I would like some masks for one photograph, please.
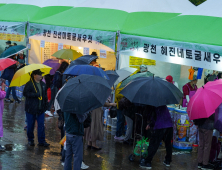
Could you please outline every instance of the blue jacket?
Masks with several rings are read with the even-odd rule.
[[[9,81],[10,83],[15,73],[17,68],[16,64],[13,65],[5,69],[1,77],[2,78]]]

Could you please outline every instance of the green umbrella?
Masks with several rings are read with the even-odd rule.
[[[74,60],[82,56],[83,55],[75,50],[69,49],[62,49],[58,51],[51,56],[53,56],[60,59],[65,59],[73,61]]]
[[[22,45],[16,45],[18,46],[14,46],[10,47],[6,50],[0,55],[0,58],[6,58],[14,55],[27,49],[28,48]]]
[[[124,80],[123,81],[121,85],[120,84],[120,88],[124,87],[132,80],[138,77],[146,77],[153,76],[153,74],[152,73],[148,71],[149,72],[138,73],[131,76]]]

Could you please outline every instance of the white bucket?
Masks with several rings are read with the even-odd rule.
[[[116,135],[116,131],[117,127],[115,126],[111,126],[111,133],[112,135]]]
[[[117,125],[117,118],[113,118],[112,121],[112,126],[116,127]]]

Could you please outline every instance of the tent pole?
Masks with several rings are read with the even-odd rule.
[[[115,67],[117,71],[119,68],[119,57],[120,45],[121,39],[120,34],[120,30],[118,30],[117,33],[117,44],[116,57],[116,67]]]
[[[26,43],[26,47],[27,47],[29,43],[30,29],[30,25],[28,20],[27,23],[27,32]],[[25,64],[29,63],[28,62],[29,54],[29,49],[27,49],[26,52]]]
[[[115,70],[118,70],[119,68],[119,57],[120,45],[121,39],[120,34],[120,30],[118,30],[117,33],[117,46],[116,50],[117,48],[116,53],[116,65]],[[113,86],[112,97],[112,101],[114,104],[115,100],[115,86]]]

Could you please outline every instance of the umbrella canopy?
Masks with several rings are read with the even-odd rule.
[[[32,72],[32,71],[40,69],[43,73],[43,76],[49,74],[51,69],[52,69],[51,67],[41,64],[31,64],[29,65],[28,65],[18,70],[13,77],[12,81],[11,82],[10,87],[17,86],[21,86],[25,84],[29,81],[30,81],[30,76]]]
[[[2,58],[4,59],[0,59],[0,71],[1,71],[14,64],[16,64],[17,61],[14,60],[9,58]]]
[[[119,84],[119,83],[128,77],[136,71],[138,70],[135,68],[125,67],[123,68],[116,71],[116,72],[119,76],[119,77],[115,83],[115,85]]]
[[[102,77],[109,80],[109,78],[105,71],[104,71],[100,68],[95,67],[87,65],[75,65],[67,69],[64,73],[64,74],[72,76],[76,76],[84,74],[89,75],[94,75]]]
[[[50,75],[54,75],[55,73],[59,68],[61,64],[60,64],[58,59],[50,59],[46,60],[43,64],[47,66],[52,67],[51,72],[50,70]]]
[[[16,45],[18,46],[13,46],[4,51],[0,56],[0,58],[6,58],[14,55],[27,49],[25,46],[21,45]]]
[[[86,56],[82,56],[75,60],[70,63],[70,67],[74,65],[89,65],[93,60],[98,59],[98,56],[90,55],[84,55]]]
[[[100,107],[104,105],[107,99],[111,92],[110,86],[107,81],[103,78],[98,76],[88,75],[81,75],[76,77],[69,80],[65,86],[58,95],[57,99],[59,103],[60,107],[63,112],[68,112],[78,114],[82,114]]]
[[[108,70],[106,71],[105,71],[109,78],[108,82],[111,87],[113,86],[116,81],[119,77],[119,75],[115,72],[117,71]]]
[[[195,94],[190,100],[188,104],[187,111],[188,114],[191,120],[203,118],[207,118],[211,116],[222,102],[222,93],[221,89],[222,85],[222,80],[220,79],[221,80],[211,81],[209,82],[201,88],[199,88]]]
[[[82,56],[83,55],[75,50],[69,49],[62,49],[58,51],[51,56],[53,56],[60,59],[65,59],[73,61],[74,60]]]
[[[138,77],[147,77],[152,76],[154,75],[150,72],[144,72],[142,73],[138,73],[131,76],[124,80],[120,86],[120,88],[125,87],[129,82]]]
[[[129,83],[120,93],[133,103],[155,106],[155,107],[172,104],[178,104],[180,101],[183,95],[179,89],[174,85],[170,83],[165,80],[158,77],[138,77],[140,78],[136,78]]]

